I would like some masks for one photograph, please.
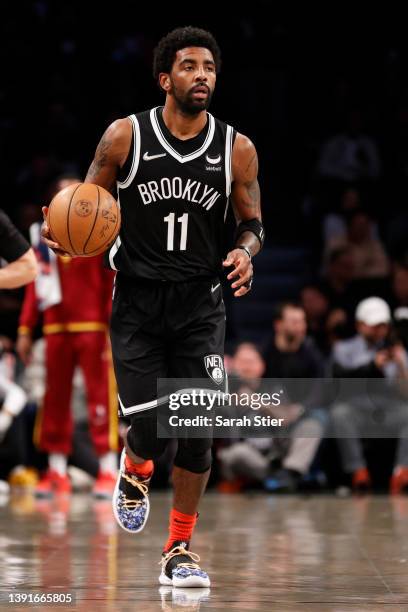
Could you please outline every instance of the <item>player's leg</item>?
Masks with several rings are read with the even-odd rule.
[[[49,496],[56,492],[70,492],[70,486],[67,474],[67,459],[72,449],[73,423],[71,409],[72,382],[75,365],[75,361],[72,334],[64,333],[60,334],[51,334],[46,337],[45,343],[46,389],[43,403],[37,415],[34,433],[34,441],[41,450],[48,453],[49,469],[37,485],[35,492],[37,496]]]
[[[154,410],[158,403],[157,392],[157,378],[166,376],[164,345],[162,339],[163,286],[152,283],[139,282],[130,284],[119,279],[114,297],[111,321],[111,332],[112,352],[118,391],[120,414],[131,420],[131,425],[127,433],[125,447],[122,452],[119,473],[113,497],[113,508],[116,519],[122,528],[132,533],[137,533],[143,529],[149,514],[148,488],[154,465],[154,460],[161,455],[168,441],[157,439],[156,414]]]
[[[75,334],[75,347],[77,358],[85,379],[87,402],[89,418],[89,431],[97,455],[99,459],[99,473],[94,486],[93,493],[97,498],[111,498],[115,487],[117,475],[117,449],[118,443],[117,408],[117,397],[109,346],[105,332],[85,332]]]
[[[225,311],[220,286],[214,291],[219,282],[197,281],[178,285],[175,289],[174,303],[184,304],[180,315],[175,313],[171,320],[177,341],[172,342],[171,376],[193,381],[202,380],[206,389],[224,390],[225,379],[223,359],[225,330]],[[210,578],[198,565],[199,557],[189,550],[190,542],[197,519],[199,503],[208,481],[211,465],[211,437],[202,438],[180,439],[174,463],[173,475],[174,498],[169,523],[169,536],[164,548],[162,573],[159,579],[162,584],[171,584],[175,586],[210,586]]]

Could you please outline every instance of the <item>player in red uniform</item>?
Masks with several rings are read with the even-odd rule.
[[[41,272],[38,281],[27,286],[18,330],[17,351],[24,362],[28,361],[32,343],[32,332],[36,325],[41,311],[43,315],[43,332],[46,339],[46,369],[47,373],[46,390],[43,404],[38,414],[34,435],[37,446],[49,454],[49,469],[37,485],[36,492],[38,496],[49,496],[56,492],[70,492],[70,483],[67,473],[67,458],[71,452],[73,425],[71,410],[72,379],[76,366],[80,367],[84,375],[89,415],[89,430],[96,452],[100,459],[100,471],[94,487],[94,494],[98,497],[107,497],[112,494],[116,479],[117,463],[117,438],[116,391],[107,336],[108,323],[110,315],[113,273],[103,267],[102,256],[90,258],[74,258],[55,256],[38,240],[36,250]],[[65,179],[57,183],[56,192],[77,180]]]

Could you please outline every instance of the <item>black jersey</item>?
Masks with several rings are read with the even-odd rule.
[[[109,266],[127,276],[157,280],[182,281],[199,277],[213,277],[221,271],[223,231],[231,188],[231,154],[236,133],[232,128],[207,113],[207,124],[200,134],[186,142],[175,138],[166,127],[162,117],[162,106],[129,117],[133,128],[132,146],[127,161],[117,183],[118,195],[122,218],[120,234],[108,253]]]

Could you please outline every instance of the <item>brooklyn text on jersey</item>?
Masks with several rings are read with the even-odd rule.
[[[236,134],[234,129],[208,113],[205,127],[198,135],[185,141],[175,138],[167,128],[162,117],[162,108],[158,107],[129,117],[132,124],[132,142],[127,160],[118,178],[118,196],[122,217],[122,230],[108,254],[109,266],[129,277],[173,281],[183,281],[194,278],[214,278],[220,273],[223,255],[223,227],[227,212],[232,183],[231,166],[232,150]]]

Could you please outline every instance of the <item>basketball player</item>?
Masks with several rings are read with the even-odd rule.
[[[51,497],[57,494],[68,494],[71,490],[71,484],[68,474],[68,458],[72,451],[73,431],[74,425],[71,408],[72,383],[75,370],[78,365],[83,372],[89,418],[89,431],[99,462],[99,471],[93,489],[93,495],[98,498],[112,498],[117,477],[117,442],[116,395],[108,344],[107,331],[110,316],[113,272],[103,267],[102,256],[90,258],[72,258],[53,255],[43,243],[38,244],[40,228],[37,223],[30,227],[30,234],[40,267],[40,273],[37,281],[27,285],[19,323],[16,351],[25,365],[30,360],[33,346],[33,331],[41,317],[45,341],[46,387],[43,403],[37,414],[34,432],[34,440],[39,449],[48,454],[48,468],[36,486],[34,494],[38,497]],[[79,181],[74,175],[58,178],[54,186],[55,193]]]
[[[134,534],[143,529],[149,513],[148,489],[154,461],[164,450],[167,440],[156,438],[157,379],[163,377],[208,379],[210,385],[220,388],[225,378],[223,360],[225,313],[219,278],[222,267],[234,269],[227,274],[237,298],[250,291],[252,279],[252,258],[263,245],[264,231],[261,221],[257,153],[251,141],[207,112],[220,66],[220,51],[212,35],[201,29],[187,27],[174,30],[159,42],[154,55],[154,75],[165,94],[165,105],[114,122],[103,135],[85,180],[110,189],[117,185],[122,215],[122,230],[108,256],[110,266],[117,271],[111,323],[111,339],[122,415],[132,419],[114,498],[114,512],[120,526]],[[199,557],[188,548],[196,521],[198,504],[208,480],[211,462],[211,439],[184,439],[179,441],[172,474],[174,497],[170,518],[169,537],[163,551],[160,583],[165,585],[207,587],[211,580],[198,564]],[[230,196],[238,223],[234,246],[222,264],[222,242],[223,226]],[[42,230],[49,246],[59,249],[59,245],[51,241],[46,224]]]

